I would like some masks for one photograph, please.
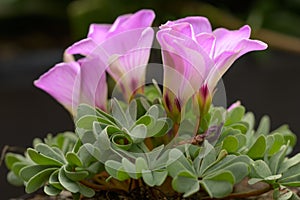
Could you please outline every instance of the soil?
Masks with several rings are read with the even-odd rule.
[[[157,190],[153,191],[147,190],[147,191],[141,187],[139,190],[133,190],[130,194],[128,193],[124,193],[109,191],[103,191],[99,192],[92,198],[82,198],[82,200],[138,200],[136,199],[143,200],[195,200],[204,199],[198,194],[196,194],[188,198],[181,198],[180,196],[174,197],[175,196],[171,197],[166,196],[163,192]],[[39,193],[22,196],[24,197],[9,199],[12,200],[73,200],[72,195],[68,192],[62,192],[59,196],[53,197],[46,196],[46,195],[41,192],[37,192]],[[273,200],[272,191],[267,193],[266,193],[256,198],[237,198],[239,199],[266,200]],[[300,190],[298,188],[298,195],[300,194]]]

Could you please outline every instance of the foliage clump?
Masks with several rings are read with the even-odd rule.
[[[128,106],[115,99],[111,100],[109,112],[105,112],[85,104],[79,106],[77,112],[75,133],[68,132],[59,134],[55,136],[49,135],[44,140],[36,139],[32,148],[28,148],[24,155],[13,153],[7,153],[5,161],[9,170],[8,177],[9,182],[15,185],[24,185],[26,192],[31,193],[42,187],[47,195],[57,195],[63,190],[67,190],[73,194],[74,199],[78,199],[82,196],[93,197],[97,191],[108,190],[122,191],[128,194],[136,188],[144,186],[162,191],[167,197],[178,196],[185,198],[196,194],[202,198],[247,197],[261,194],[273,190],[274,199],[300,199],[290,188],[295,187],[300,187],[300,153],[290,158],[286,155],[292,152],[293,147],[296,143],[296,136],[284,125],[274,131],[270,131],[270,121],[267,116],[263,117],[256,130],[254,116],[251,112],[245,113],[245,107],[237,106],[229,110],[219,107],[211,106],[209,111],[204,118],[200,130],[206,130],[192,136],[194,119],[187,111],[180,127],[176,127],[164,112],[160,99],[160,93],[151,86],[147,86],[148,95],[155,98],[148,99],[147,96],[140,96],[131,101]],[[255,191],[238,191],[239,184],[246,182],[248,186],[260,182],[264,182],[266,186]]]

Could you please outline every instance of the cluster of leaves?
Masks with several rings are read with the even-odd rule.
[[[103,170],[103,164],[99,162],[92,156],[90,152],[95,151],[94,147],[88,144],[82,144],[76,135],[70,132],[65,132],[53,137],[49,134],[47,138],[43,142],[37,138],[34,142],[34,148],[28,148],[24,156],[13,153],[7,153],[5,159],[6,165],[11,171],[7,174],[8,181],[14,185],[25,185],[25,190],[28,194],[34,192],[44,186],[44,192],[51,196],[58,195],[63,190],[67,190],[71,192],[76,200],[81,194],[88,197],[94,196],[95,191],[80,182],[86,179],[92,177]]]
[[[274,190],[274,199],[300,199],[297,195],[291,191],[289,187],[300,187],[300,153],[289,159],[288,156],[296,142],[296,137],[285,125],[271,132],[269,117],[263,117],[255,131],[255,119],[252,113],[245,113],[244,106],[237,106],[229,111],[221,107],[212,107],[207,115],[203,117],[200,130],[206,130],[199,135],[191,135],[186,127],[193,126],[193,119],[187,114],[183,120],[177,136],[173,141],[167,140],[168,144],[164,143],[165,139],[170,138],[170,134],[174,129],[172,122],[167,117],[155,91],[150,91],[146,89],[152,98],[139,97],[131,101],[128,106],[114,99],[111,100],[110,113],[83,104],[79,106],[75,122],[75,133],[66,133],[47,138],[43,141],[38,140],[34,141],[34,148],[28,148],[24,156],[12,153],[6,154],[6,165],[11,170],[8,175],[8,180],[15,185],[25,184],[26,192],[31,193],[42,187],[47,195],[57,195],[63,190],[69,190],[77,200],[81,195],[89,197],[93,196],[96,190],[101,188],[110,182],[129,183],[133,180],[139,180],[150,187],[161,187],[168,188],[170,194],[177,192],[187,197],[197,193],[201,196],[215,198],[229,197],[233,195],[239,196],[235,190],[238,183],[247,179],[249,184],[264,182],[268,186],[267,190]],[[131,183],[129,187],[122,187],[122,183],[107,187],[129,191],[140,185]],[[104,181],[96,182],[98,187],[95,186],[94,178],[103,176]],[[248,196],[245,191],[241,196]]]

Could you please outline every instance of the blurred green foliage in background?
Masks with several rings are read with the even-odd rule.
[[[154,9],[157,15],[154,26],[158,26],[168,20],[175,19],[190,15],[202,15],[208,17],[212,23],[214,27],[223,26],[230,29],[238,28],[244,24],[248,24],[252,27],[254,36],[259,39],[266,41],[271,46],[281,49],[300,53],[300,0],[249,0],[245,1],[231,0],[187,0],[183,1],[175,0],[0,0],[0,38],[5,39],[17,36],[24,37],[23,41],[27,44],[31,42],[33,47],[42,46],[46,44],[51,45],[60,45],[65,46],[71,42],[85,37],[90,23],[112,23],[117,16],[127,13],[131,13],[143,8],[149,8]],[[27,39],[34,36],[35,39]]]

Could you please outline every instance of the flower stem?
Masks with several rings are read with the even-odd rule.
[[[194,133],[195,137],[198,133],[199,128],[200,128],[202,118],[201,120],[201,116],[198,116],[196,120],[196,125],[195,126]]]
[[[173,136],[172,134],[173,138],[177,135],[179,128],[179,124],[178,123],[174,123],[173,128]]]

